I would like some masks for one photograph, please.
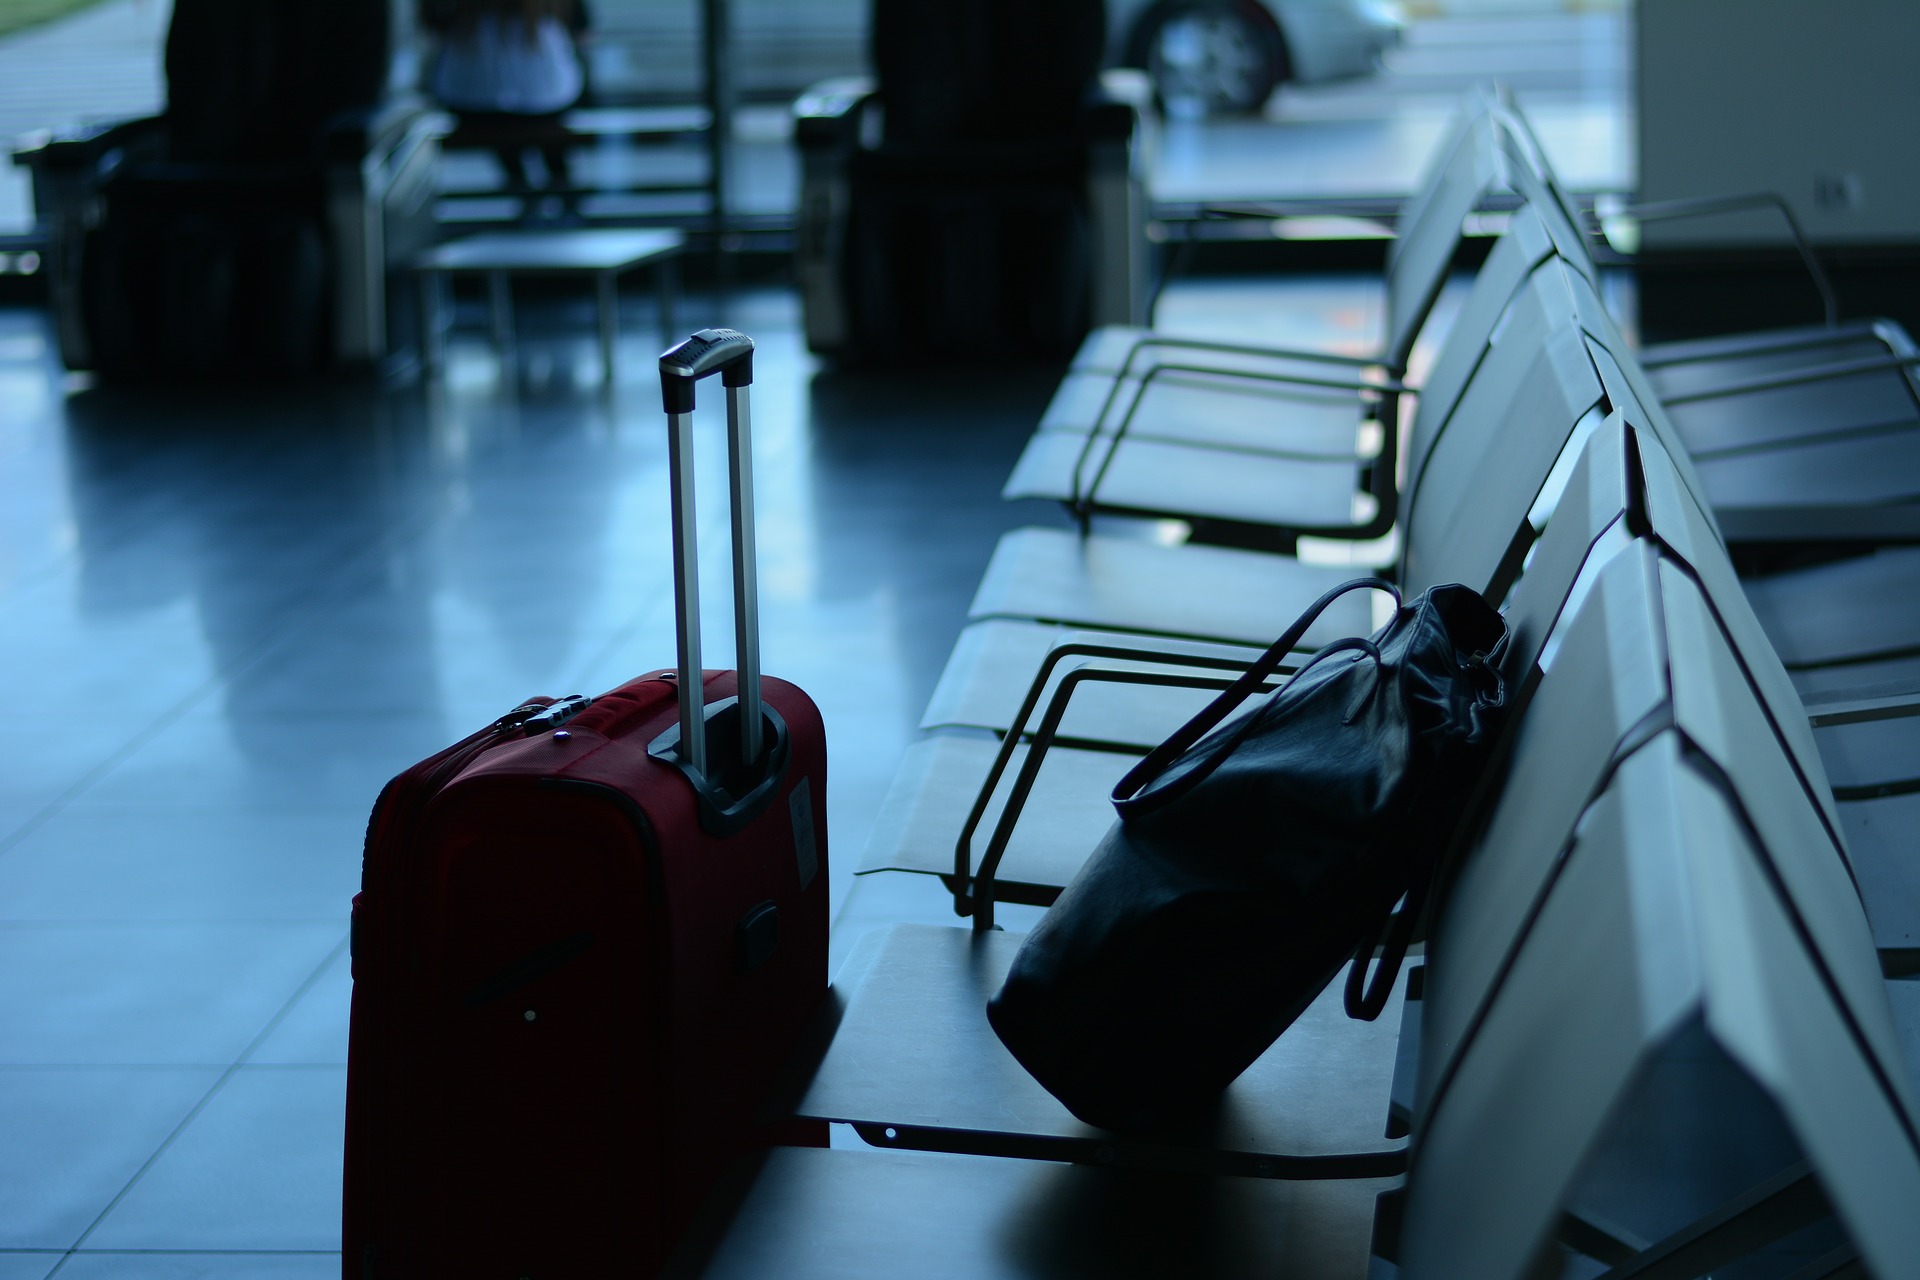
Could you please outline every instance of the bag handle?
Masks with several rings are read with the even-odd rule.
[[[1376,1020],[1388,1002],[1418,924],[1426,911],[1429,897],[1449,867],[1454,866],[1479,829],[1489,799],[1504,778],[1517,735],[1511,729],[1519,718],[1517,708],[1511,708],[1492,754],[1480,771],[1447,846],[1419,874],[1398,911],[1388,911],[1357,947],[1351,961],[1344,996],[1345,1009],[1351,1018],[1369,1021]],[[1382,950],[1370,984],[1365,977],[1376,945]],[[1495,654],[1504,654],[1512,633],[1508,632],[1496,643]],[[1499,680],[1499,667],[1490,661],[1488,667]]]
[[[1424,910],[1434,875],[1430,871],[1408,890],[1404,907],[1384,915],[1357,947],[1350,964],[1344,995],[1345,1009],[1352,1019],[1375,1021],[1388,1003],[1410,945],[1415,926]],[[1376,946],[1381,946],[1381,953],[1370,984],[1366,978],[1371,956]]]
[[[1354,590],[1371,589],[1387,592],[1399,604],[1401,597],[1397,587],[1380,577],[1353,579],[1324,593],[1223,693],[1129,770],[1115,787],[1111,797],[1117,806],[1130,800],[1205,735],[1221,723],[1280,667],[1312,624],[1337,599]],[[1320,657],[1355,646],[1344,641],[1322,650],[1295,674],[1294,680]]]

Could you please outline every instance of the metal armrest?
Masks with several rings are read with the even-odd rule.
[[[1164,374],[1185,373],[1252,382],[1301,386],[1320,389],[1378,393],[1382,399],[1382,420],[1396,417],[1399,395],[1416,393],[1416,389],[1396,379],[1328,378],[1309,375],[1222,369],[1173,363],[1157,363],[1138,378],[1121,420],[1109,434],[1103,429],[1127,379],[1125,372],[1116,376],[1076,460],[1069,489],[1072,508],[1083,524],[1090,518],[1098,487],[1108,472],[1122,442],[1130,430],[1151,383]],[[1106,451],[1090,482],[1085,482],[1086,468],[1097,442],[1108,440]],[[1393,441],[1398,424],[1383,420],[1386,441]]]
[[[1122,377],[1133,370],[1133,358],[1142,351],[1153,348],[1207,351],[1357,368],[1375,367],[1393,369],[1389,362],[1377,357],[1350,356],[1335,352],[1296,349],[1158,334],[1149,332],[1132,339],[1120,371]]]
[[[983,854],[978,874],[973,877],[975,890],[960,913],[973,916],[975,933],[994,929],[994,905],[993,880],[1033,786],[1046,751],[1051,747],[1073,692],[1082,682],[1097,682],[1223,691],[1235,682],[1225,677],[1184,676],[1172,673],[1140,672],[1079,668],[1064,676],[1034,737],[1006,805]],[[963,838],[969,839],[977,824],[971,817]],[[963,907],[957,891],[956,909]],[[1006,742],[1018,744],[1011,735]],[[1003,742],[1003,753],[1011,749]]]
[[[1048,682],[1060,663],[1071,657],[1102,658],[1243,674],[1249,663],[1232,658],[1084,642],[1070,642],[1051,649],[1035,675],[1018,713],[1012,720],[955,846],[955,910],[961,917],[976,916],[976,929],[992,929],[993,904],[990,886],[975,894],[968,888],[975,880],[970,847],[993,795],[1023,737]],[[1148,672],[1126,672],[1088,667],[1064,675],[1049,702],[1007,805],[991,837],[977,879],[982,886],[989,886],[1035,781],[1043,756],[1052,745],[1075,689],[1085,681],[1221,690],[1232,684],[1231,680]]]
[[[1814,254],[1810,243],[1786,200],[1779,193],[1761,192],[1736,195],[1678,199],[1613,207],[1607,215],[1596,214],[1603,226],[1605,217],[1628,217],[1642,221],[1661,221],[1683,217],[1705,216],[1758,208],[1774,208],[1779,212],[1821,298],[1826,324],[1831,328],[1839,322],[1837,297],[1830,281]]]

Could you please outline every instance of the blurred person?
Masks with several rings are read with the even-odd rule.
[[[429,92],[456,116],[461,132],[494,150],[512,191],[532,192],[525,152],[537,149],[546,170],[546,185],[563,188],[572,185],[567,153],[571,138],[562,122],[562,114],[581,100],[585,90],[585,70],[579,47],[590,26],[584,0],[421,0],[421,24],[440,40],[429,76]],[[572,209],[571,196],[563,196],[563,208]]]

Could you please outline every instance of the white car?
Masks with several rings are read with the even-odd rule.
[[[1182,117],[1257,111],[1283,81],[1314,83],[1367,74],[1378,68],[1383,51],[1400,42],[1406,20],[1395,0],[1109,0],[1109,57],[1119,64],[1147,69],[1166,113]]]
[[[1109,64],[1143,67],[1152,74],[1163,104],[1171,114],[1186,116],[1257,110],[1281,81],[1315,82],[1367,73],[1377,67],[1381,52],[1399,41],[1404,20],[1395,0],[1107,0],[1109,27],[1107,54]],[[737,90],[749,99],[792,96],[819,79],[865,71],[869,0],[728,0],[735,40],[734,62]],[[689,98],[701,92],[700,0],[588,0],[595,32],[588,48],[592,90],[599,99]]]

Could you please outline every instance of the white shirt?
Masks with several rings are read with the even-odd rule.
[[[570,36],[562,24],[551,17],[540,19],[530,40],[524,21],[485,13],[463,37],[451,37],[442,44],[430,84],[434,97],[446,107],[459,110],[544,114],[574,105],[584,90],[584,72]]]

